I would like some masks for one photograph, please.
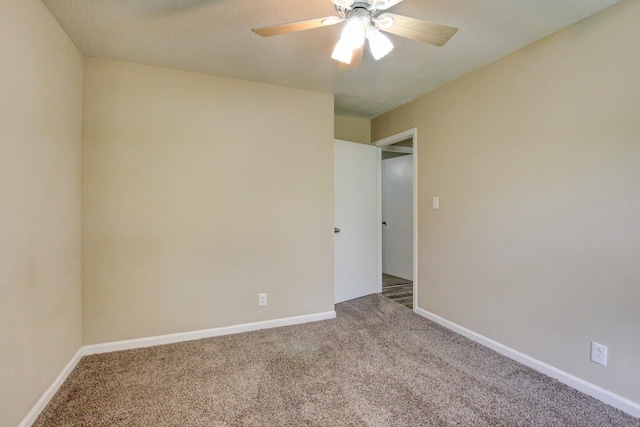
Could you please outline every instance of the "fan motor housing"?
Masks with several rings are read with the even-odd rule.
[[[370,17],[376,14],[378,10],[372,10],[370,2],[362,1],[356,1],[350,9],[340,5],[334,4],[336,11],[342,16],[347,18],[353,16]]]

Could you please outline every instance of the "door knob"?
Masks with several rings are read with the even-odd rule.
[[[334,233],[340,233],[340,228],[335,227],[334,229]]]
[[[383,220],[382,225],[387,226],[387,222],[385,220],[384,222]]]

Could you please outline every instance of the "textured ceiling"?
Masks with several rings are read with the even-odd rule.
[[[342,25],[265,38],[251,32],[251,28],[335,15],[331,0],[43,0],[84,55],[162,66],[319,91],[335,93],[335,114],[355,117],[372,118],[433,90],[457,78],[614,4],[620,0],[406,0],[389,10],[394,13],[459,27],[458,33],[443,47],[437,47],[389,35],[396,48],[381,61],[374,61],[367,51],[360,68],[339,72],[337,63],[329,57],[341,31]]]

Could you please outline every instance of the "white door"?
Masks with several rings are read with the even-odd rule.
[[[413,280],[413,154],[403,156],[390,158],[382,160],[382,218],[383,222],[382,231],[382,272],[405,279]]]
[[[373,146],[344,141],[336,140],[334,156],[335,196],[335,302],[337,303],[379,292],[377,236],[378,231],[377,164],[379,149]]]

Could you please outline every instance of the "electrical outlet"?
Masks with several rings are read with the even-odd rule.
[[[607,366],[607,353],[608,349],[606,346],[599,344],[595,342],[591,342],[591,361],[592,361],[603,366]]]
[[[260,293],[259,296],[259,306],[267,306],[267,293]]]

